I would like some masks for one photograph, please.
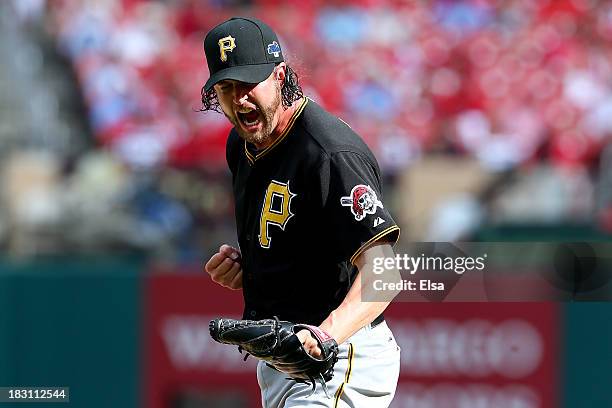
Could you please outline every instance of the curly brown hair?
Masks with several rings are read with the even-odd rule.
[[[286,109],[290,107],[293,103],[295,101],[303,98],[303,91],[299,83],[299,79],[297,73],[287,64],[285,71],[285,78],[281,86],[282,106]],[[201,96],[202,106],[199,112],[214,111],[222,113],[219,103],[217,93],[212,86],[207,92],[203,86],[201,92]]]

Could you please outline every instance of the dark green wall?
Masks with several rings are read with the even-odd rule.
[[[104,408],[113,407],[139,407],[139,389],[141,313],[141,278],[142,262],[136,258],[87,257],[83,258],[56,258],[24,262],[4,260],[0,263],[0,386],[70,386],[70,407]],[[18,404],[23,408],[31,405],[40,408],[40,404]]]
[[[571,408],[612,407],[612,303],[575,303],[565,305],[565,321],[562,338],[565,345],[562,357],[564,361],[563,380],[562,385],[564,407]]]

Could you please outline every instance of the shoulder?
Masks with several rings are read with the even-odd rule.
[[[344,121],[328,112],[313,100],[309,99],[304,111],[299,125],[302,131],[306,133],[306,137],[311,149],[319,150],[321,154],[329,159],[335,156],[348,154],[359,156],[377,166],[376,160],[373,154],[361,137]]]
[[[238,156],[242,145],[241,139],[233,127],[228,136],[226,143],[226,157],[227,163],[232,173],[238,160]]]
[[[232,128],[228,136],[226,146],[228,150],[236,148],[240,143],[241,139],[235,129],[236,128]]]

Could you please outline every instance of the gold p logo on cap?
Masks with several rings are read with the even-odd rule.
[[[227,61],[227,57],[226,52],[232,52],[232,50],[236,47],[235,40],[236,39],[231,36],[221,38],[218,42],[220,51],[220,57],[221,61],[225,62]]]

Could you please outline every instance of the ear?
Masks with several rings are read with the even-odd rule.
[[[274,78],[282,83],[285,79],[286,73],[286,65],[283,61],[275,67],[274,72]]]

